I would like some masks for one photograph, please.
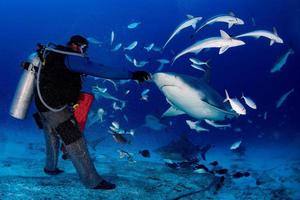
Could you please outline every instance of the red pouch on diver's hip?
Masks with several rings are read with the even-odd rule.
[[[76,120],[77,121],[81,131],[83,132],[87,119],[90,108],[94,99],[94,97],[92,94],[83,92],[80,95],[79,99],[76,105],[75,104],[74,112],[74,116]]]

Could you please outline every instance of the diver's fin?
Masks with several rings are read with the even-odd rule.
[[[186,113],[172,106],[166,111],[165,111],[161,117],[162,118],[167,117],[181,115]]]

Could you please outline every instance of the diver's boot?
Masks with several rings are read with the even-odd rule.
[[[79,176],[82,182],[86,187],[94,189],[106,189],[106,190],[115,188],[115,185],[103,180],[97,172],[93,163],[89,155],[89,153],[85,142],[83,137],[81,137],[81,138],[70,144],[65,146],[71,160],[73,164],[76,169]]]
[[[46,152],[46,162],[44,170],[45,173],[49,175],[57,175],[63,172],[65,172],[64,171],[57,168],[58,159],[59,151],[59,138],[55,135],[49,132],[45,131],[44,136],[45,134]]]

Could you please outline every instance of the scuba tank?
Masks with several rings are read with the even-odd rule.
[[[43,99],[40,91],[39,82],[39,78],[42,66],[46,56],[46,53],[50,51],[66,55],[85,57],[85,54],[81,53],[68,52],[64,51],[58,50],[50,46],[56,46],[52,43],[50,43],[46,46],[38,44],[37,52],[31,54],[25,64],[23,64],[24,70],[18,85],[10,110],[10,115],[17,119],[23,119],[25,118],[32,101],[33,94],[36,86],[38,96],[45,107],[54,112],[58,112],[66,108],[66,105],[58,109],[50,107]]]
[[[24,70],[20,80],[18,84],[16,92],[14,96],[12,104],[10,110],[10,115],[15,118],[18,119],[24,119],[30,106],[32,99],[35,87],[35,81],[36,73],[37,69],[41,66],[41,61],[37,53],[34,53],[29,56],[28,62],[26,62],[27,66],[24,66]]]

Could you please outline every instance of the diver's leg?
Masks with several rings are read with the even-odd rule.
[[[61,138],[66,146],[65,146],[71,160],[82,182],[86,187],[96,189],[114,189],[115,185],[103,180],[97,172],[93,163],[90,157],[86,143],[84,138],[82,134],[74,117],[71,117],[70,119],[60,124],[56,129]]]
[[[45,173],[53,175],[61,173],[62,171],[57,168],[58,159],[59,151],[59,138],[55,135],[52,133],[50,133],[47,131],[44,132],[45,137],[46,149],[46,162],[45,167],[44,169]]]
[[[52,123],[50,122],[49,121],[49,113],[40,113],[41,118],[44,131],[45,142],[46,148],[46,160],[44,170],[44,172],[50,175],[56,175],[61,173],[64,171],[57,168],[59,152],[59,148],[60,142],[58,135],[52,127]]]

